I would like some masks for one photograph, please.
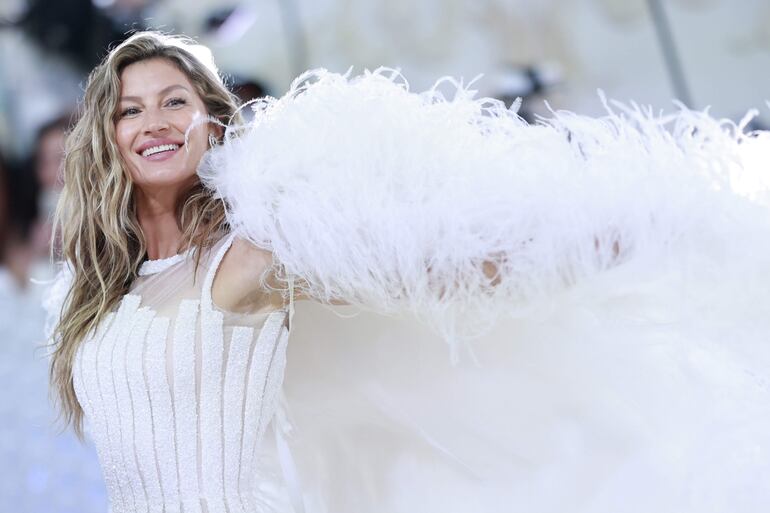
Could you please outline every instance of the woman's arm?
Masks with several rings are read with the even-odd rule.
[[[223,310],[236,313],[251,313],[261,311],[275,310],[282,307],[285,301],[273,272],[273,256],[271,252],[260,248],[243,239],[236,237],[224,257],[216,274],[212,287],[212,300],[217,307]]]
[[[273,310],[283,307],[289,300],[289,295],[293,293],[293,301],[316,300],[306,293],[307,288],[302,280],[294,279],[293,291],[289,290],[287,280],[279,275],[281,267],[276,264],[273,253],[241,238],[236,237],[223,259],[212,286],[212,298],[217,308],[234,313],[249,313]],[[332,300],[325,303],[336,305],[344,305],[349,304],[342,300]]]

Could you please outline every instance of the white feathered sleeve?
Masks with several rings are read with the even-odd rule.
[[[672,116],[655,116],[639,108],[623,108],[596,119],[563,112],[532,126],[494,99],[473,99],[473,92],[446,80],[422,94],[413,93],[395,72],[381,70],[354,77],[313,70],[298,78],[285,96],[255,104],[256,119],[244,128],[230,130],[223,145],[208,153],[198,173],[227,202],[230,222],[238,234],[271,251],[290,274],[302,279],[307,293],[322,300],[341,299],[376,311],[417,313],[452,338],[459,326],[466,334],[485,327],[502,311],[518,313],[537,300],[619,261],[671,251],[672,245],[697,244],[710,237],[722,237],[735,227],[718,221],[749,204],[735,194],[739,178],[747,191],[768,190],[746,155],[749,146],[755,154],[768,155],[767,134],[744,135],[742,128],[684,108]],[[496,277],[484,272],[484,263],[492,264]],[[449,99],[440,90],[451,89]],[[767,220],[767,209],[758,211]]]

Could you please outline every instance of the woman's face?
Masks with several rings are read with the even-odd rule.
[[[146,192],[156,189],[172,187],[185,188],[196,180],[196,167],[208,147],[209,123],[202,123],[191,131],[185,145],[185,132],[196,117],[207,116],[205,105],[186,75],[167,59],[155,58],[130,64],[122,71],[120,98],[115,127],[118,147],[134,183]]]

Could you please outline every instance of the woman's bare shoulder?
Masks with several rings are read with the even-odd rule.
[[[221,264],[212,293],[215,304],[224,308],[224,304],[218,301],[235,302],[234,308],[225,308],[230,311],[239,312],[254,307],[255,302],[258,309],[283,307],[285,303],[287,282],[275,274],[281,267],[270,250],[261,248],[242,238],[235,237]],[[318,299],[306,293],[309,288],[304,280],[294,276],[292,293],[294,301],[311,300],[333,305],[348,305],[343,299]]]

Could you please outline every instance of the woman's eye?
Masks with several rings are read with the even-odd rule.
[[[168,100],[167,105],[172,107],[175,106],[180,106],[186,104],[185,100],[181,98],[172,98]]]
[[[120,117],[122,118],[123,117],[135,115],[139,113],[139,109],[135,107],[130,107],[123,109],[120,113]]]

